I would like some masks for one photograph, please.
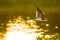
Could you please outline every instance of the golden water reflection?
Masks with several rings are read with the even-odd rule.
[[[40,38],[42,38],[41,40],[45,40],[46,38],[51,40],[54,40],[53,38],[54,38],[54,35],[51,35],[51,34],[44,34],[49,31],[48,29],[47,30],[42,28],[40,26],[37,25],[36,21],[33,20],[30,20],[30,18],[29,17],[27,17],[29,19],[25,20],[22,18],[22,16],[20,16],[16,18],[14,17],[13,19],[9,19],[8,23],[6,23],[6,26],[7,26],[6,31],[5,33],[4,36],[2,37],[2,36],[0,36],[0,40],[40,40]],[[46,24],[46,26],[49,26],[49,24]],[[3,35],[1,32],[0,35]],[[3,23],[1,25],[5,25]],[[3,39],[1,39],[1,38],[3,38]],[[38,36],[39,36],[39,37]],[[3,37],[4,37],[4,38]],[[45,38],[45,39],[44,38]]]

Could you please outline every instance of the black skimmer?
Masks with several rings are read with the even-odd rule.
[[[33,20],[38,21],[45,21],[46,23],[47,19],[43,17],[46,15],[45,14],[42,10],[37,7],[36,8],[36,13],[35,17],[37,17]]]

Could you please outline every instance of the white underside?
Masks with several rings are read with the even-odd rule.
[[[45,20],[40,19],[42,18],[37,18],[33,20],[40,21],[47,21]]]

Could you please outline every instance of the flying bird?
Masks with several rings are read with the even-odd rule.
[[[42,10],[37,7],[36,8],[36,12],[35,19],[33,20],[38,21],[47,21],[45,17],[44,19],[45,14]]]

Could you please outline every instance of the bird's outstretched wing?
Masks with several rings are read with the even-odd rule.
[[[36,18],[41,18],[43,20],[44,19],[44,15],[45,15],[43,11],[37,7],[36,8]]]

